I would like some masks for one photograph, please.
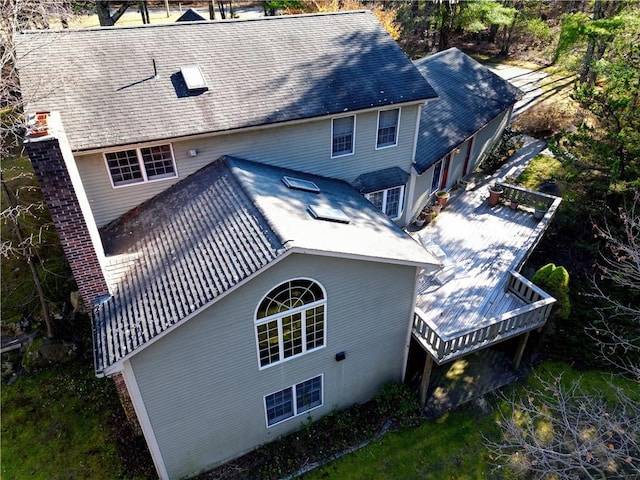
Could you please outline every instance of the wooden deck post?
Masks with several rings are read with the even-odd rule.
[[[528,332],[525,334],[520,336],[518,346],[515,354],[513,360],[512,366],[514,370],[518,369],[527,343],[530,332]]]
[[[422,375],[421,383],[420,388],[420,402],[423,407],[426,404],[427,394],[431,373],[433,366],[434,362],[432,356],[428,353],[426,353],[426,357]]]

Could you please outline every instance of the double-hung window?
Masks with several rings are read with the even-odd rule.
[[[322,347],[325,342],[325,312],[326,300],[323,288],[317,283],[307,279],[294,279],[286,282],[273,289],[262,301],[258,308],[256,316],[256,329],[259,363],[259,367],[263,368]]]
[[[112,183],[114,187],[146,182],[176,177],[176,171],[174,158],[171,145],[169,144],[160,145],[105,153],[105,159]]]
[[[395,219],[399,217],[402,211],[403,204],[404,186],[399,186],[366,194],[365,197],[375,206],[382,211],[388,216],[393,219]]]
[[[400,115],[400,108],[380,111],[378,114],[378,123],[376,148],[382,148],[397,145],[398,128]]]
[[[267,426],[271,426],[290,418],[301,414],[322,405],[323,400],[322,395],[322,375],[321,375],[287,388],[264,397],[267,422]]]
[[[347,117],[334,118],[332,121],[332,157],[336,157],[353,154],[354,150],[355,120],[355,116],[349,116]]]

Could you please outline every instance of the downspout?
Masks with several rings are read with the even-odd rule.
[[[404,382],[406,377],[406,373],[408,358],[411,342],[413,325],[415,314],[416,302],[421,274],[421,268],[416,266],[416,271],[414,289],[414,293],[412,299],[412,305],[410,311],[407,333],[405,341],[405,345],[403,357],[402,378],[402,382]]]
[[[405,205],[404,224],[407,225],[411,222],[413,216],[415,188],[417,178],[417,174],[414,167],[416,160],[417,145],[419,134],[421,116],[421,112],[423,104],[419,104],[417,112],[414,135],[414,139],[411,158],[411,165],[409,169],[409,184],[407,189],[407,193],[405,197]]]

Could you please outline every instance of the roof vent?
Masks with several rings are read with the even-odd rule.
[[[305,191],[315,193],[319,193],[320,191],[319,187],[313,182],[293,177],[283,176],[282,181],[288,188],[293,189]]]
[[[204,78],[202,71],[198,65],[189,65],[187,66],[181,66],[181,72],[183,77],[188,91],[190,92],[199,91],[204,91],[208,90],[208,86]]]
[[[348,224],[350,223],[350,219],[342,210],[328,206],[315,206],[311,205],[307,208],[314,218],[322,220],[335,222]]]

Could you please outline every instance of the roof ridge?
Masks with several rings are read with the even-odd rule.
[[[109,31],[114,31],[138,29],[144,29],[165,28],[180,26],[185,27],[189,25],[217,24],[234,23],[242,23],[266,21],[291,20],[300,18],[319,17],[356,14],[372,14],[370,10],[353,10],[333,12],[320,12],[290,15],[268,16],[214,20],[208,20],[185,22],[175,22],[135,25],[124,25],[102,26],[83,28],[53,29],[39,30],[24,30],[19,33],[24,34],[47,34],[51,35],[56,34],[68,34],[82,32]]]

